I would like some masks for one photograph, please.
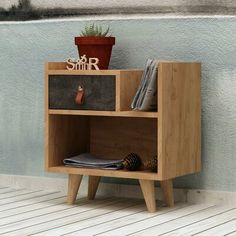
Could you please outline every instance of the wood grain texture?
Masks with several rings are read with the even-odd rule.
[[[172,180],[165,180],[160,182],[162,191],[163,193],[163,198],[165,202],[168,207],[173,207],[174,205],[174,200],[173,185]]]
[[[67,63],[65,62],[49,62],[47,63],[48,69],[48,73],[51,74],[71,75],[108,75],[118,75],[120,72],[120,70],[67,70],[66,65],[67,67]]]
[[[104,156],[104,158],[113,159],[111,158],[119,159],[123,159],[127,155],[132,152],[139,154],[142,160],[148,159],[157,154],[157,149],[156,145],[157,141],[157,134],[156,119],[135,118],[103,117],[91,117],[90,120],[90,151],[91,153]]]
[[[49,115],[49,119],[47,143],[46,146],[49,147],[45,150],[46,152],[46,168],[54,166],[62,165],[64,159],[77,155],[80,153],[89,151],[89,121],[88,117],[59,115]]]
[[[72,174],[86,175],[93,176],[98,176],[115,177],[133,179],[139,179],[156,180],[160,180],[158,173],[156,173],[145,171],[137,171],[117,170],[109,170],[101,169],[85,168],[67,167],[69,166],[60,165],[62,166],[49,167],[48,171],[57,173]]]
[[[156,118],[158,117],[158,113],[156,112],[136,111],[99,111],[81,110],[67,110],[51,109],[47,112],[50,114],[67,115],[71,115],[90,116],[95,116],[122,117],[129,117],[152,118]]]
[[[142,70],[138,71],[121,71],[120,74],[120,84],[119,88],[120,92],[120,110],[123,111],[127,111],[131,110],[131,104],[134,97],[137,91],[140,84],[141,79],[143,72]]]
[[[158,170],[163,180],[200,171],[201,167],[200,149],[201,145],[201,105],[200,86],[201,68],[199,63],[170,63],[166,62],[164,63],[160,63],[158,69],[158,154],[159,166]]]
[[[74,204],[76,199],[77,195],[82,179],[83,176],[81,175],[77,175],[69,174],[68,181],[68,190],[67,203],[70,204]]]
[[[47,170],[49,166],[49,159],[51,159],[51,156],[49,156],[49,120],[49,116],[48,95],[48,64],[45,64],[44,69],[44,86],[45,90],[44,95],[44,168]]]
[[[139,181],[142,191],[145,201],[147,208],[149,212],[154,212],[156,211],[156,207],[155,192],[155,182],[151,180],[139,180]]]
[[[141,74],[141,70],[93,71],[73,71],[72,74],[89,75],[116,75],[116,111],[77,111],[48,109],[48,94],[45,95],[45,137],[46,167],[49,171],[63,173],[67,173],[71,175],[90,175],[88,197],[93,199],[101,176],[117,177],[139,179],[146,203],[149,211],[155,211],[154,180],[160,180],[167,206],[173,206],[174,202],[173,193],[172,178],[200,171],[201,167],[200,153],[201,143],[201,105],[200,86],[201,68],[199,63],[160,62],[158,68],[158,112],[142,112],[130,111],[130,104],[139,84]],[[82,168],[76,168],[63,166],[63,159],[82,152],[89,152],[111,159],[122,159],[131,152],[137,152],[143,161],[158,155],[158,173],[143,171],[109,170]],[[64,68],[65,64],[49,63],[46,69],[45,83],[47,83],[48,75],[52,74],[61,75],[71,75]],[[45,85],[47,94],[49,88]]]
[[[99,184],[101,177],[99,176],[89,176],[88,183],[88,199],[90,200],[94,200]]]

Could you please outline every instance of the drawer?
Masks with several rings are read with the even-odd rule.
[[[115,105],[116,75],[49,75],[49,109],[60,109],[83,110],[90,110],[111,111],[115,111],[116,109]],[[83,87],[85,92],[84,103],[79,105],[75,103],[75,98],[77,93],[77,89],[79,85]]]

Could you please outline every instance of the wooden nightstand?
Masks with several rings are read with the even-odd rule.
[[[51,62],[46,64],[45,77],[45,166],[47,171],[69,174],[68,203],[73,204],[76,198],[80,183],[83,175],[89,175],[88,199],[94,199],[101,176],[138,179],[144,196],[147,207],[150,212],[156,211],[156,207],[154,185],[155,181],[160,181],[166,203],[169,207],[174,205],[172,178],[198,172],[201,168],[201,103],[200,88],[201,66],[199,63],[159,62],[158,67],[158,112],[131,111],[130,105],[139,85],[143,70],[127,70],[71,71],[66,70],[66,63]],[[144,160],[157,155],[158,161],[158,172],[138,171],[93,169],[85,168],[76,168],[62,165],[64,159],[84,152],[88,152],[114,159],[121,159],[131,152],[137,152]],[[77,85],[87,80],[97,84],[102,83],[101,94],[96,94],[96,99],[90,98],[90,103],[76,107],[73,100]],[[107,90],[110,95],[105,103],[101,97]],[[55,93],[59,102],[55,102]],[[91,86],[87,82],[88,90]],[[66,91],[66,97],[62,94]],[[62,91],[63,86],[67,89]],[[60,101],[60,90],[61,96],[62,103]],[[64,85],[59,85],[63,81]],[[76,82],[69,82],[71,80]]]

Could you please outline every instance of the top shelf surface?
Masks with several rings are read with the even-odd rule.
[[[121,72],[129,71],[130,72],[134,71],[137,72],[143,72],[143,70],[134,69],[128,70],[75,70],[57,69],[51,69],[53,70],[48,70],[47,73],[49,75],[113,75],[117,76],[120,75]]]
[[[125,71],[133,72],[131,71],[138,72],[143,72],[143,70],[141,69],[123,69],[101,70],[67,70],[66,67],[67,64],[64,62],[50,62],[46,64],[46,73],[49,75],[116,75],[116,76],[120,75],[121,72],[127,72]]]
[[[49,74],[73,74],[82,75],[86,74],[93,75],[118,75],[122,72],[129,71],[138,71],[143,72],[143,69],[122,69],[102,70],[67,70],[66,65],[67,67],[67,63],[65,62],[49,62],[45,64],[45,66],[46,72]],[[199,64],[200,66],[200,63],[194,62],[174,61],[159,61],[158,63],[158,67],[163,64],[170,64],[177,65],[177,64],[194,65]]]

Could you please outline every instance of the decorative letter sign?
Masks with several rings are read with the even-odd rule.
[[[67,65],[67,67],[66,65],[67,70],[91,70],[96,69],[94,70],[99,70],[98,63],[99,63],[99,59],[97,58],[91,58],[87,59],[86,55],[84,55],[82,56],[76,60],[70,58],[66,61]]]

